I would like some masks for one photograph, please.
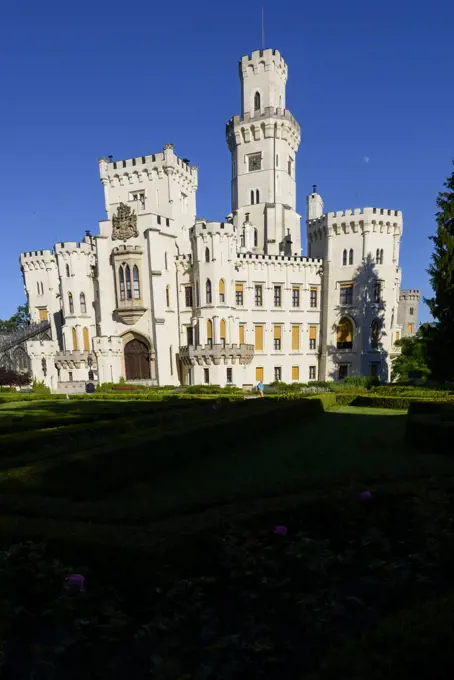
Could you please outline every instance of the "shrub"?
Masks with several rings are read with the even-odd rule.
[[[368,389],[379,384],[378,378],[370,376],[347,376],[343,381],[343,385],[350,387],[350,386],[361,387]]]

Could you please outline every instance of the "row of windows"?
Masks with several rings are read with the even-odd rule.
[[[261,283],[254,285],[254,307],[263,307],[264,291],[264,287]],[[273,285],[273,303],[275,308],[281,308],[283,300],[283,285]],[[244,306],[244,283],[235,283],[235,306]],[[301,286],[292,286],[292,308],[299,308],[301,303]],[[309,300],[310,308],[314,309],[318,309],[318,288],[314,286],[310,288],[310,295]],[[205,304],[212,304],[213,298],[213,293],[211,280],[207,279],[205,285]],[[185,307],[193,307],[193,287],[189,285],[185,287]],[[219,304],[225,304],[225,281],[220,279],[218,285]],[[200,306],[198,287],[196,284],[196,307]],[[352,289],[353,291],[353,284],[351,284]]]
[[[353,305],[353,299],[354,283],[346,283],[344,284],[340,284],[340,297],[339,299],[340,305]],[[377,303],[382,302],[382,283],[379,281],[375,281],[373,285],[372,296],[372,302]]]
[[[87,310],[86,305],[86,301],[85,294],[81,293],[79,298],[80,304],[80,313],[82,314],[86,314]],[[74,301],[73,296],[71,292],[69,292],[68,295],[68,300],[69,312],[70,314],[74,314]]]
[[[343,317],[338,323],[336,333],[336,343],[337,349],[345,350],[349,350],[353,349],[354,333],[353,321],[347,317]],[[379,349],[383,326],[381,319],[374,319],[371,324],[370,333],[370,345],[372,349]],[[399,333],[396,334],[396,339],[399,339]]]
[[[345,266],[354,264],[354,249],[348,250],[344,248],[342,256],[342,265]],[[376,252],[376,259],[375,257],[376,264],[384,264],[384,253],[383,249],[377,249]]]
[[[281,351],[283,347],[283,325],[279,324],[273,324],[273,347],[274,351]],[[301,348],[301,335],[302,329],[300,325],[291,325],[291,351],[299,351]],[[257,323],[254,327],[254,344],[257,351],[264,351],[264,336],[265,326]],[[199,328],[197,324],[195,327],[189,326],[186,327],[187,339],[186,337],[187,345],[191,346],[200,344],[199,333]],[[309,326],[309,350],[317,350],[318,327],[314,325]],[[227,335],[227,328],[225,319],[221,319],[220,324],[219,343],[225,347]],[[206,329],[207,343],[211,348],[213,345],[213,323],[211,319],[206,320]],[[240,346],[246,344],[246,324],[239,324],[238,337],[237,341]]]
[[[44,290],[43,283],[41,282],[37,282],[37,289],[38,295],[42,295],[44,294]]]
[[[87,327],[82,328],[83,351],[90,351],[91,347],[90,346],[90,340],[89,331]],[[78,337],[76,328],[72,327],[72,340],[73,350],[76,351],[80,350],[79,346]]]
[[[300,366],[292,366],[291,372],[291,376],[292,381],[299,381],[300,377]],[[264,382],[265,375],[264,372],[264,367],[256,367],[256,382]],[[277,382],[282,380],[282,367],[278,366],[273,368],[274,381]],[[233,384],[233,369],[230,367],[226,369],[226,384]],[[316,380],[316,375],[317,373],[316,366],[309,366],[309,380]],[[208,368],[204,368],[204,384],[210,384],[210,371]]]

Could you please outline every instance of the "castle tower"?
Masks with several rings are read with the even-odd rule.
[[[296,154],[300,141],[300,127],[286,107],[286,85],[288,74],[288,67],[278,50],[254,51],[251,56],[244,56],[239,64],[242,100],[241,107],[242,113],[233,117],[227,124],[226,135],[232,160],[231,200],[234,223],[239,229],[245,221],[245,215],[249,212],[249,220],[257,230],[255,252],[272,254],[287,253],[289,241],[292,245],[292,254],[299,255],[301,250],[300,217],[296,211]]]

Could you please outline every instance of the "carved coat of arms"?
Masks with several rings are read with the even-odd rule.
[[[136,237],[138,236],[137,221],[137,216],[131,208],[123,203],[120,203],[117,209],[117,214],[112,217],[112,240],[121,240],[125,241],[130,238]]]

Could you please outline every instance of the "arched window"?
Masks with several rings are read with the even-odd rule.
[[[72,330],[72,337],[73,349],[74,351],[78,351],[78,347],[77,334],[76,328],[73,327]]]
[[[90,341],[89,332],[87,327],[83,327],[83,337],[84,351],[90,351]]]
[[[349,265],[353,265],[354,261],[354,253],[353,249],[350,249],[349,254]]]
[[[258,247],[258,232],[257,228],[254,228],[254,247]]]
[[[82,314],[86,314],[86,302],[85,295],[86,294],[82,293],[80,295],[80,311]]]
[[[206,284],[206,304],[211,304],[212,302],[212,288],[210,279],[207,279]]]
[[[66,264],[66,276],[69,277],[70,275],[70,271],[69,264]]]
[[[261,109],[261,102],[260,93],[258,92],[256,92],[254,96],[254,110],[257,111]]]
[[[205,250],[205,262],[210,262],[210,252],[208,246]]]
[[[133,298],[132,297],[131,276],[130,268],[127,264],[125,268],[126,288],[126,297],[128,300]]]
[[[140,290],[139,271],[137,265],[134,265],[133,270],[133,281],[134,299],[140,299]]]
[[[221,344],[224,348],[225,347],[226,341],[226,321],[223,319],[221,319],[220,324],[220,338]]]
[[[224,304],[225,302],[225,283],[223,279],[220,279],[219,284],[219,300],[220,304]]]
[[[123,301],[125,300],[125,281],[124,270],[123,266],[120,265],[119,270],[119,276],[120,296],[120,300]]]
[[[260,194],[258,188],[255,193],[255,200],[256,198],[255,202],[258,204],[260,201]]]
[[[384,262],[384,252],[382,248],[380,251],[380,263],[383,264]]]
[[[166,292],[165,290],[166,296],[166,306],[169,307],[170,307],[170,287],[168,284],[166,287]]]
[[[213,326],[212,322],[209,318],[207,321],[207,344],[211,347],[212,347],[213,341]]]
[[[339,322],[337,329],[337,349],[352,349],[353,345],[353,324],[351,320],[347,317],[343,317]]]
[[[371,346],[373,349],[377,349],[379,345],[380,335],[380,329],[381,325],[379,319],[375,319],[372,321],[371,328]]]
[[[39,296],[40,293],[40,284],[41,283],[37,282],[37,290]]]
[[[166,253],[165,251],[164,256],[165,269],[168,270],[168,260],[167,251]]]
[[[347,264],[347,251],[345,248],[343,251],[343,255],[342,262],[343,266],[346,266]]]
[[[73,314],[74,312],[74,306],[73,297],[71,292],[68,293],[68,298],[69,310],[70,314]]]
[[[255,201],[255,197],[254,190],[251,190],[250,193],[251,200],[251,204],[253,205]]]
[[[383,261],[384,253],[383,249],[377,249],[376,252],[376,264],[383,264]]]

